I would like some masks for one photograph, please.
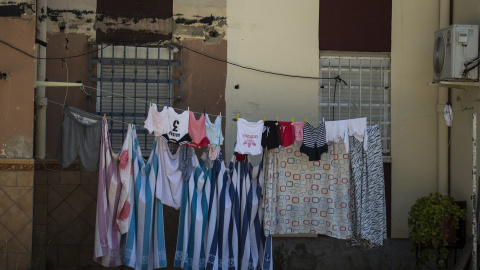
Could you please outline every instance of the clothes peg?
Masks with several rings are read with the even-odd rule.
[[[103,119],[107,118],[106,117],[106,114],[105,112]]]
[[[265,116],[263,119],[263,123],[265,123]]]
[[[325,124],[325,119],[323,117],[322,120],[323,124]]]
[[[206,112],[204,107],[204,115],[206,115]]]
[[[154,99],[152,99],[150,105],[151,107],[153,105],[154,101]]]
[[[239,114],[237,114],[237,121],[239,121]]]
[[[188,113],[189,111],[189,107],[187,107]]]
[[[305,120],[305,124],[309,123],[308,122],[307,117]]]
[[[278,117],[276,117],[276,120],[278,124]]]
[[[292,118],[292,125],[294,122],[294,118]]]
[[[221,119],[222,115],[221,117],[221,111],[219,115]]]

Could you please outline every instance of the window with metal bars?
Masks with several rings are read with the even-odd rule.
[[[331,52],[321,51],[319,63],[320,73],[320,78],[331,78],[338,75],[348,84],[337,83],[333,80],[319,80],[319,117],[329,121],[367,117],[367,125],[379,125],[382,137],[382,142],[384,158],[384,162],[390,162],[391,151],[390,142],[391,123],[390,122],[390,99],[391,95],[390,80],[390,53]]]
[[[143,150],[151,149],[154,136],[149,134],[143,126],[151,102],[155,102],[160,110],[165,105],[171,106],[173,99],[181,100],[181,77],[182,49],[167,47],[143,47],[99,45],[98,59],[90,59],[90,64],[97,64],[97,76],[89,79],[91,84],[96,83],[97,92],[96,103],[96,112],[100,115],[107,114],[112,147],[116,151],[120,151],[129,123],[135,123],[138,139]],[[179,96],[173,97],[173,87],[176,83],[180,86]],[[180,68],[180,78],[174,80],[174,68]],[[173,53],[180,53],[180,62],[173,61]]]

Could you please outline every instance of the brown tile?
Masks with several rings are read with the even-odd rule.
[[[82,186],[78,186],[78,188],[71,193],[66,200],[77,212],[78,213],[82,213],[82,212],[93,200],[91,196],[86,192]]]
[[[6,246],[5,245],[5,241],[9,242],[8,241],[13,237],[13,234],[8,231],[4,226],[0,224],[0,247]],[[0,248],[0,253],[2,249],[3,248]]]
[[[64,230],[68,232],[68,233],[75,241],[78,244],[82,243],[82,242],[87,236],[93,232],[94,232],[95,228],[91,226],[80,216],[79,216]]]
[[[59,171],[48,171],[47,174],[48,180],[48,184],[58,184],[59,182]]]
[[[52,186],[48,186],[48,209],[47,209],[49,214],[57,208],[63,200],[63,199],[58,193]]]
[[[37,185],[44,185],[48,184],[48,172],[46,171],[35,171],[34,174],[34,184]]]
[[[60,173],[59,184],[80,184],[80,171],[63,171],[61,172]]]
[[[33,186],[34,177],[34,173],[33,171],[29,171],[27,172],[17,172],[17,186]]]
[[[72,192],[76,189],[78,185],[51,185],[58,193],[63,199],[67,198],[70,194]]]
[[[83,267],[90,267],[99,265],[97,263],[93,261],[92,256],[94,253],[94,245],[92,244],[88,245],[81,245],[80,248],[79,265]]]
[[[63,228],[67,226],[76,218],[77,214],[73,208],[65,201],[64,201],[49,215],[56,221],[57,221],[59,225]]]
[[[14,206],[14,202],[8,197],[4,191],[0,188],[0,216],[4,214],[13,204]]]
[[[44,203],[48,202],[48,186],[46,185],[35,185],[34,188],[34,202],[37,203]]]
[[[18,205],[31,220],[33,217],[33,187],[22,196],[17,202],[17,207]]]
[[[10,171],[6,172],[0,172],[0,186],[16,186],[16,172],[13,172]]]
[[[23,245],[19,240],[14,237],[9,241],[8,242],[5,249],[6,253],[25,253],[29,252]]]
[[[34,246],[32,252],[32,269],[46,269],[46,257],[47,247],[43,246]]]
[[[58,266],[58,246],[56,245],[47,245],[47,249],[46,252],[47,256],[47,260],[46,264],[47,266],[49,265],[51,266],[50,269],[55,269],[56,266]]]
[[[16,202],[27,192],[32,189],[34,188],[30,187],[2,187],[3,191],[15,202]]]
[[[61,267],[78,267],[79,250],[79,246],[67,246],[69,245],[61,246],[59,244],[58,249],[58,266]]]
[[[95,185],[95,187],[98,183],[98,175],[99,177],[98,171],[94,171],[96,172],[81,172],[81,182],[82,184]]]
[[[93,247],[92,243],[94,243],[95,239],[95,231],[93,230],[88,236],[84,238],[81,244],[84,245],[92,245]]]
[[[34,209],[33,213],[34,213],[33,221],[35,225],[43,224],[47,224],[47,204],[45,203],[35,203],[34,205]]]
[[[78,244],[72,235],[71,235],[65,230],[60,233],[60,234],[56,239],[56,244],[61,245],[76,245]],[[66,230],[68,228],[67,226]]]
[[[47,243],[46,238],[47,240],[47,225],[43,224],[41,225],[34,225],[32,240],[32,244],[34,247],[34,251],[36,246],[45,246]]]
[[[32,223],[29,223],[19,232],[16,235],[16,237],[19,241],[27,250],[27,251],[31,251],[32,239]]]
[[[95,200],[97,199],[98,187],[98,185],[82,185],[82,186],[89,195]]]
[[[30,253],[20,254],[11,253],[9,254],[8,255],[8,263],[7,268],[8,270],[13,269],[11,270],[26,269],[30,269],[31,267],[31,255]]]
[[[60,233],[62,229],[61,225],[56,222],[52,217],[48,217],[47,233],[47,237],[46,242],[47,240],[47,245],[52,244],[50,243],[55,244]]]
[[[96,222],[96,217],[97,203],[96,201],[92,201],[82,213],[81,216],[88,222],[90,226],[94,227]]]
[[[14,205],[1,217],[0,216],[0,221],[12,234],[16,234],[19,231],[31,220],[18,206]]]

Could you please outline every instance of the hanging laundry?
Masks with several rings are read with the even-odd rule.
[[[176,209],[180,209],[182,198],[182,171],[180,168],[180,154],[186,146],[181,144],[173,155],[169,148],[168,143],[163,140],[159,140],[156,145],[158,157],[158,173],[156,183],[156,198],[160,200],[162,204],[167,205]]]
[[[220,146],[223,144],[224,138],[222,134],[221,121],[221,117],[219,116],[218,115],[214,123],[211,123],[211,122],[208,116],[206,118],[206,135],[210,142],[209,149],[209,157],[212,161],[213,160],[217,159],[218,156],[220,151]]]
[[[80,163],[80,167],[82,171],[97,171],[99,168],[99,163],[100,143],[102,135],[102,117],[88,113],[73,107],[65,106],[63,110],[63,117],[57,148],[56,158],[64,168],[68,167],[78,156]]]
[[[325,132],[325,125],[321,122],[317,128],[313,127],[308,121],[304,126],[303,133],[303,142],[300,149],[300,152],[305,154],[309,157],[309,161],[317,161],[321,159],[322,154],[327,152],[328,149]]]
[[[149,109],[147,117],[145,121],[144,126],[149,132],[151,134],[153,133],[158,136],[165,134],[169,132],[169,122],[167,112],[167,108],[168,107],[164,106],[162,111],[158,112],[156,103],[152,103]]]
[[[295,142],[296,141],[303,141],[303,131],[305,123],[303,122],[294,122]]]
[[[117,211],[121,190],[120,174],[118,164],[118,155],[114,154],[111,148],[110,140],[108,134],[108,127],[107,120],[103,119],[102,123],[99,171],[97,203],[97,210],[95,231],[94,252],[94,260],[103,266],[110,267],[118,266],[122,264],[120,250],[121,233],[117,230],[116,221]]]
[[[367,247],[373,247],[383,245],[383,241],[387,236],[386,213],[385,188],[383,166],[382,143],[378,124],[375,126],[367,126],[366,131],[368,135],[368,150],[364,150],[363,143],[354,137],[350,137],[351,146],[352,186],[351,193],[353,234],[351,239],[346,243],[350,246],[363,245]]]
[[[197,121],[195,117],[194,113],[190,111],[189,120],[188,132],[192,141],[186,146],[197,148],[208,146],[210,143],[209,139],[206,136],[206,124],[205,118],[207,117],[203,113]]]
[[[208,210],[208,199],[210,195],[206,193],[206,186],[210,189],[211,169],[207,168],[204,160],[199,160],[195,154],[192,158],[195,169],[188,179],[183,180],[182,196],[182,200],[176,251],[174,266],[186,269],[205,269],[206,262],[205,257],[206,252],[204,242]]]
[[[118,206],[116,220],[118,229],[122,235],[128,231],[128,227],[130,223],[131,214],[131,206],[133,199],[133,191],[132,187],[133,183],[133,171],[132,164],[133,166],[132,157],[133,148],[132,131],[132,125],[129,124],[126,136],[121,151],[119,158],[120,179],[122,185],[120,197]]]
[[[295,136],[294,127],[292,122],[286,122],[280,121],[282,122],[279,122],[281,138],[281,145],[285,147],[292,145],[295,141]]]
[[[234,154],[229,166],[230,176],[235,193],[230,195],[233,197],[233,224],[237,231],[238,249],[235,242],[231,243],[235,260],[235,269],[254,269],[262,267],[263,261],[265,242],[265,236],[263,232],[262,219],[263,210],[261,206],[262,200],[263,165],[263,159],[258,166],[253,167],[250,163],[247,155],[245,161],[237,161]]]
[[[326,141],[334,141],[343,140],[347,153],[349,152],[349,136],[355,136],[359,141],[364,142],[364,149],[367,150],[368,136],[366,132],[367,118],[359,118],[355,119],[344,120],[332,121],[325,121],[326,133]]]
[[[280,127],[277,121],[265,121],[264,123],[264,127],[262,135],[262,147],[265,148],[265,147],[269,150],[276,148],[277,148],[282,145],[281,144],[281,138]]]
[[[188,132],[189,120],[189,112],[185,111],[180,114],[176,113],[172,107],[168,107],[167,110],[168,127],[169,129],[168,133],[162,135],[161,137],[165,142],[169,142],[181,145],[190,143],[192,139],[191,138]]]
[[[124,239],[124,247],[123,260],[126,265],[137,270],[148,270],[156,268],[163,268],[167,266],[163,217],[163,206],[159,199],[155,199],[155,183],[157,179],[158,167],[158,145],[161,141],[158,136],[155,138],[153,148],[147,161],[144,160],[141,151],[135,128],[133,127],[132,135],[133,143],[133,153],[134,195],[134,209],[128,231]]]
[[[265,235],[280,234],[297,234],[302,233],[321,234],[340,239],[351,239],[352,231],[350,217],[351,212],[350,205],[350,168],[349,155],[345,150],[344,142],[328,142],[328,154],[322,155],[319,161],[310,161],[308,156],[302,154],[297,144],[288,147],[275,149],[268,152],[268,172],[265,187],[264,212],[264,225]]]
[[[264,125],[263,121],[261,120],[257,122],[249,122],[244,119],[239,118],[237,122],[237,142],[234,151],[241,154],[245,154],[258,155],[262,153],[262,144],[261,146],[262,133]]]

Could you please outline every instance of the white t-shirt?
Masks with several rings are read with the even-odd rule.
[[[148,115],[144,126],[149,132],[150,134],[153,133],[158,136],[168,133],[169,129],[168,121],[167,108],[168,107],[164,106],[162,111],[160,112],[157,111],[157,106],[156,104],[152,104],[149,109]]]
[[[262,147],[261,143],[262,133],[264,125],[263,121],[261,120],[257,122],[249,122],[244,119],[239,118],[237,125],[237,142],[235,148],[235,152],[242,154],[246,154],[257,155],[262,154]]]
[[[169,129],[167,133],[162,135],[161,139],[167,142],[175,143],[180,145],[185,144],[191,142],[191,138],[188,133],[189,117],[189,112],[185,111],[180,114],[176,113],[172,107],[168,107],[166,112],[168,119],[168,125]]]
[[[156,196],[162,203],[162,204],[170,206],[176,209],[180,209],[181,205],[183,177],[182,176],[182,170],[179,169],[179,164],[180,160],[179,155],[182,150],[181,147],[187,147],[185,146],[180,146],[177,150],[175,154],[171,153],[167,143],[162,140],[157,140],[158,168],[156,187]]]

